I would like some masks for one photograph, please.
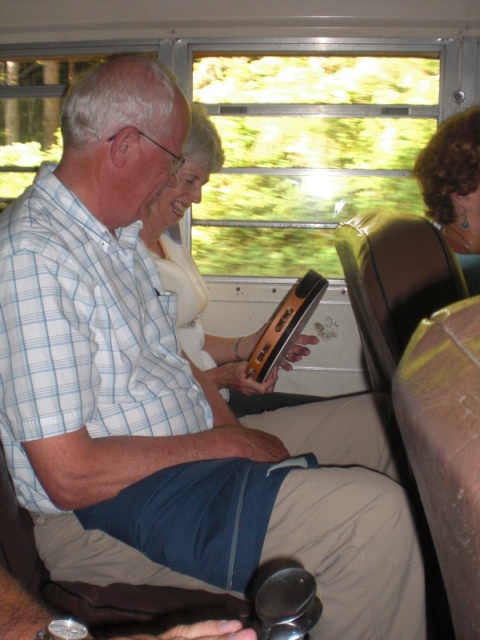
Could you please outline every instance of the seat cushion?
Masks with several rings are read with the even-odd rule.
[[[157,633],[176,624],[208,619],[240,619],[246,622],[253,618],[253,605],[230,595],[210,593],[206,591],[144,585],[113,584],[103,587],[75,582],[55,582],[48,580],[42,585],[41,594],[45,601],[52,604],[58,609],[68,611],[91,627],[122,624],[124,630],[128,622],[134,630],[154,628]]]
[[[428,317],[435,311],[468,295],[464,278],[455,256],[446,243],[438,229],[424,217],[401,214],[380,215],[376,213],[364,213],[339,226],[335,232],[335,245],[342,264],[349,294],[364,348],[367,366],[374,388],[380,390],[390,390],[391,380],[399,360],[413,332],[423,318]]]

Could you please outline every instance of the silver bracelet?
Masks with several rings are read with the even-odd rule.
[[[242,361],[242,358],[239,353],[239,345],[243,337],[244,336],[237,338],[237,339],[234,344],[234,354],[236,361]]]

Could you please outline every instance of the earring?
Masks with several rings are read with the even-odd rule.
[[[464,209],[464,218],[460,225],[463,229],[466,229],[470,226],[469,225],[467,218],[467,211],[468,210]]]

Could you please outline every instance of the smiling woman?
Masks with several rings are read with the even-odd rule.
[[[220,170],[225,160],[220,137],[206,110],[202,105],[195,103],[191,107],[192,123],[184,148],[186,161],[178,173],[176,183],[167,187],[151,202],[146,205],[146,211],[142,217],[144,225],[139,235],[154,255],[165,289],[176,292],[178,307],[177,328],[182,347],[189,358],[199,369],[206,371],[208,377],[230,402],[237,415],[312,401],[319,398],[294,394],[277,394],[265,400],[265,394],[273,391],[277,378],[278,366],[260,383],[246,376],[246,364],[262,332],[263,327],[250,335],[232,338],[206,334],[199,319],[209,303],[209,291],[190,254],[185,248],[178,224],[190,206],[201,202],[203,186],[209,181],[210,173]],[[310,353],[305,344],[316,344],[319,340],[313,336],[301,335],[289,353],[288,360],[294,363]],[[291,370],[291,365],[287,360],[282,366]],[[244,396],[257,396],[254,402]]]
[[[160,235],[170,226],[177,223],[182,219],[185,212],[193,203],[200,204],[202,196],[202,187],[209,181],[211,172],[218,172],[222,168],[224,161],[224,155],[220,138],[215,127],[209,118],[206,109],[198,103],[191,105],[192,123],[184,148],[184,155],[180,158],[176,157],[179,165],[176,184],[171,186],[160,193],[157,199],[147,205],[149,212],[145,219],[141,237],[150,249],[161,257],[165,256],[159,241]]]

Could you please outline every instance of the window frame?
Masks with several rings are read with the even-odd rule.
[[[192,38],[178,40],[172,43],[172,53],[173,69],[185,91],[188,98],[192,99],[193,61],[198,54],[209,55],[261,54],[298,55],[318,54],[337,55],[384,55],[388,56],[431,55],[437,57],[440,62],[439,102],[437,106],[392,105],[293,105],[228,103],[229,115],[235,107],[240,115],[316,115],[340,117],[396,117],[394,112],[406,118],[424,117],[436,119],[437,123],[476,103],[480,94],[478,65],[479,45],[477,38],[442,39],[382,38],[249,38]],[[191,251],[191,226],[248,227],[269,227],[323,229],[335,228],[337,223],[307,222],[276,223],[272,222],[207,221],[193,218],[191,208],[182,222],[184,236]],[[295,175],[308,175],[313,172],[334,175],[358,175],[402,177],[409,173],[402,170],[371,170],[295,169]],[[266,169],[224,168],[223,173],[242,174],[246,173],[285,175],[293,173],[291,169]],[[208,275],[208,280],[215,282],[235,282],[235,276]],[[209,115],[222,116],[222,104],[207,104]],[[238,281],[250,281],[271,282],[272,278],[239,277]],[[459,91],[463,91],[464,101],[454,101]],[[343,281],[331,279],[332,285]],[[403,113],[406,107],[409,113]]]

